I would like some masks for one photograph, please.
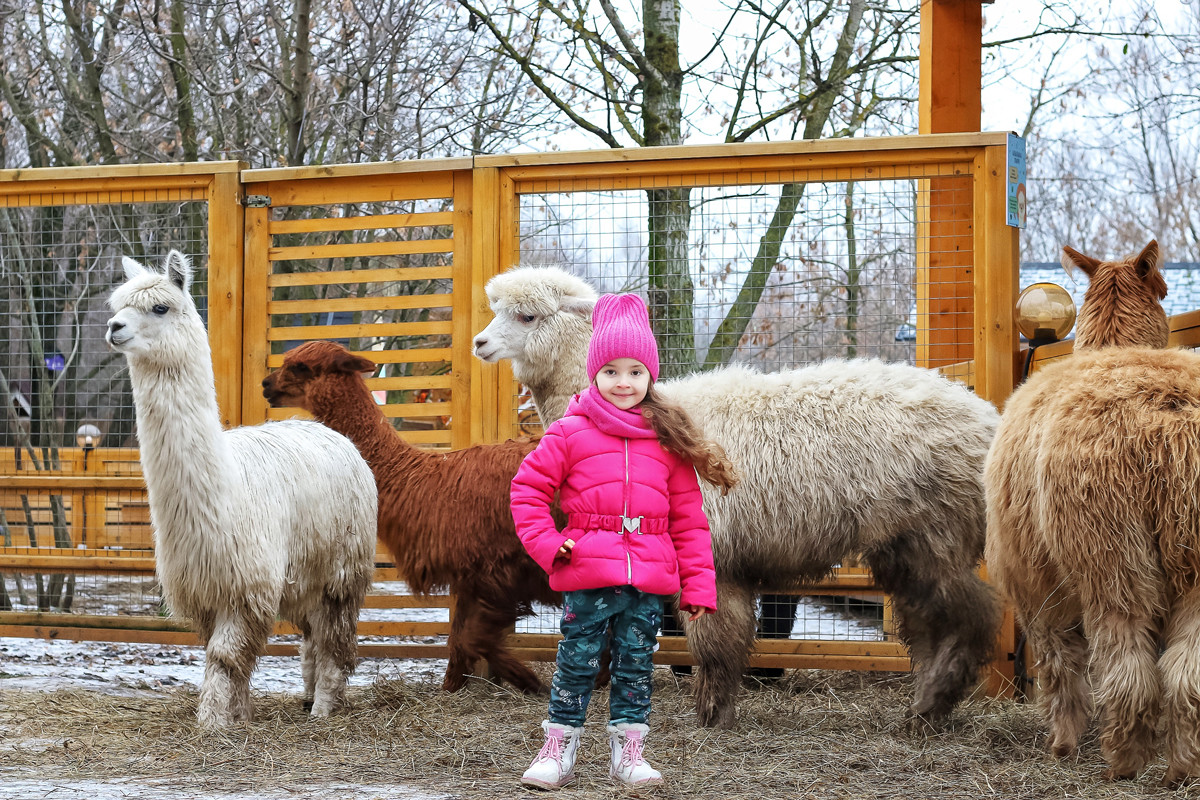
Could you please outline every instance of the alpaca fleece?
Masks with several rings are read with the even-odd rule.
[[[993,593],[975,572],[984,544],[983,462],[999,418],[993,407],[966,389],[928,370],[870,360],[851,360],[771,374],[734,366],[656,384],[663,397],[682,406],[707,436],[724,447],[742,480],[727,496],[701,483],[712,533],[720,612],[686,625],[688,646],[697,662],[696,705],[701,724],[728,727],[735,722],[735,699],[755,639],[755,593],[819,578],[846,558],[860,554],[892,599],[902,636],[917,666],[912,714],[932,719],[946,715],[973,685],[994,644],[999,614]],[[546,425],[588,383],[584,365],[596,292],[582,280],[555,268],[518,268],[493,278],[485,288],[496,319],[475,337],[475,354],[488,362],[510,357],[516,377],[530,388]]]
[[[370,470],[348,439],[314,422],[290,421],[225,431],[221,428],[207,334],[189,294],[191,270],[184,255],[171,250],[161,274],[125,258],[126,283],[113,291],[107,340],[128,359],[141,455],[154,531],[157,574],[171,612],[190,619],[207,650],[198,713],[200,726],[219,727],[250,719],[249,677],[278,615],[296,625],[304,636],[301,657],[306,699],[314,715],[329,715],[342,701],[346,680],[357,664],[356,620],[372,576],[377,494]]]
[[[1064,263],[1084,270],[1091,279],[1081,310],[1074,355],[1035,372],[1010,398],[986,466],[989,572],[1011,601],[1039,661],[1043,708],[1050,727],[1050,750],[1060,758],[1075,753],[1092,706],[1092,682],[1101,720],[1100,739],[1109,779],[1135,777],[1154,755],[1160,719],[1165,711],[1168,767],[1163,783],[1171,787],[1200,775],[1200,355],[1166,349],[1167,320],[1160,301],[1166,294],[1156,241],[1138,255],[1121,261],[1102,262],[1064,247]]]
[[[507,632],[519,617],[532,614],[532,603],[560,604],[561,596],[549,588],[547,576],[527,554],[518,540],[509,505],[509,485],[524,457],[537,443],[525,438],[445,453],[427,452],[410,445],[397,434],[374,401],[361,375],[376,366],[331,342],[309,342],[287,353],[282,367],[263,381],[264,394],[272,405],[301,407],[322,422],[352,439],[374,472],[379,491],[379,536],[393,556],[398,570],[415,593],[450,590],[456,597],[448,643],[450,654],[443,688],[454,692],[464,685],[478,659],[485,659],[497,675],[527,693],[545,689],[535,674],[508,650],[504,642]]]

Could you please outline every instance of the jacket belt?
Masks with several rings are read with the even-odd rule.
[[[569,513],[568,518],[568,527],[577,529],[611,531],[621,533],[625,532],[624,518],[620,515],[608,515],[581,513]],[[631,520],[638,521],[635,531],[644,534],[666,534],[669,529],[669,517],[632,517]]]

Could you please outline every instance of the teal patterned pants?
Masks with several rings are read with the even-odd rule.
[[[549,712],[550,722],[578,727],[583,725],[602,654],[607,643],[610,620],[612,625],[610,719],[612,723],[646,723],[650,712],[653,668],[652,655],[663,612],[663,596],[642,592],[630,586],[564,592],[564,608],[560,626],[563,638],[558,647],[556,670],[552,684]]]

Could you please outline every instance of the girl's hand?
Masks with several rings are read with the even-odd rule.
[[[571,552],[575,544],[575,540],[568,538],[557,552],[555,560],[559,560],[560,559],[569,562],[571,557]]]
[[[715,610],[707,607],[691,605],[683,606],[683,610],[688,613],[688,621],[695,621],[705,614],[711,614],[715,613]]]

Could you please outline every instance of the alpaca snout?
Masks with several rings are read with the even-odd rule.
[[[115,318],[108,320],[105,338],[106,342],[111,346],[118,346],[129,340],[129,335],[121,335],[121,331],[125,330],[126,324]]]
[[[275,373],[271,373],[261,381],[263,396],[271,406],[275,406],[276,394],[274,383]]]
[[[490,362],[494,360],[495,352],[495,347],[490,346],[490,342],[489,337],[479,336],[474,339],[473,354],[478,358],[486,362]]]

